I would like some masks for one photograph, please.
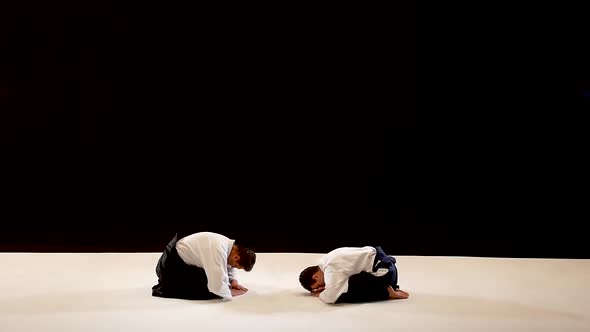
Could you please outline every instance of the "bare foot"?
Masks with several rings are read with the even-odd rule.
[[[409,297],[409,293],[399,289],[398,290],[394,290],[392,286],[388,287],[389,298],[392,299],[406,299]]]
[[[396,290],[405,296],[404,298],[409,298],[409,293],[400,289]]]

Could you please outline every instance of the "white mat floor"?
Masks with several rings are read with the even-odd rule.
[[[154,268],[160,253],[66,253],[62,254],[36,253],[0,253],[0,332],[45,331],[233,331],[521,331],[590,331],[590,260],[525,259],[397,256],[401,288],[410,293],[411,299],[359,304],[328,305],[308,295],[298,283],[300,269],[318,262],[319,254],[260,253],[254,270],[248,273],[241,271],[240,282],[251,290],[230,302],[212,301],[189,301],[151,297],[151,287],[156,281]]]

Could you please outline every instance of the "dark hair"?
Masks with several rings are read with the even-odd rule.
[[[319,266],[315,265],[317,266],[310,266],[306,268],[301,272],[299,276],[299,280],[301,284],[305,289],[309,291],[313,291],[311,287],[311,285],[315,282],[313,278],[313,275],[319,270]]]
[[[256,260],[256,253],[250,249],[245,247],[243,247],[240,245],[236,245],[240,258],[238,262],[238,264],[242,266],[243,267],[245,271],[251,271],[255,264]]]

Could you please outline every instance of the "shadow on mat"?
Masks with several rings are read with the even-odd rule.
[[[84,312],[138,310],[147,310],[154,309],[159,310],[176,309],[180,306],[204,304],[210,305],[215,303],[220,304],[221,300],[195,301],[191,301],[176,299],[171,299],[152,297],[150,287],[143,288],[112,290],[105,290],[51,293],[46,293],[34,295],[27,295],[20,297],[0,299],[0,312],[4,314],[21,314],[25,315],[36,314],[44,314],[74,312]]]
[[[410,311],[441,315],[456,315],[467,317],[498,319],[506,318],[509,319],[532,319],[536,318],[549,319],[554,318],[561,319],[565,318],[577,320],[584,320],[585,316],[569,312],[521,303],[514,302],[506,300],[460,296],[452,296],[410,292],[409,306],[403,307],[396,309],[403,312]]]

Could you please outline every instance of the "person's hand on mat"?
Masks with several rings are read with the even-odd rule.
[[[248,290],[247,288],[239,284],[237,280],[232,280],[231,283],[231,289],[241,290],[245,292],[249,291]]]
[[[313,289],[313,291],[311,293],[312,296],[319,297],[320,293],[325,290],[325,287],[321,286],[323,287],[319,287],[315,289]]]
[[[231,289],[231,293],[233,297],[239,296],[245,294],[245,291],[237,289]]]

